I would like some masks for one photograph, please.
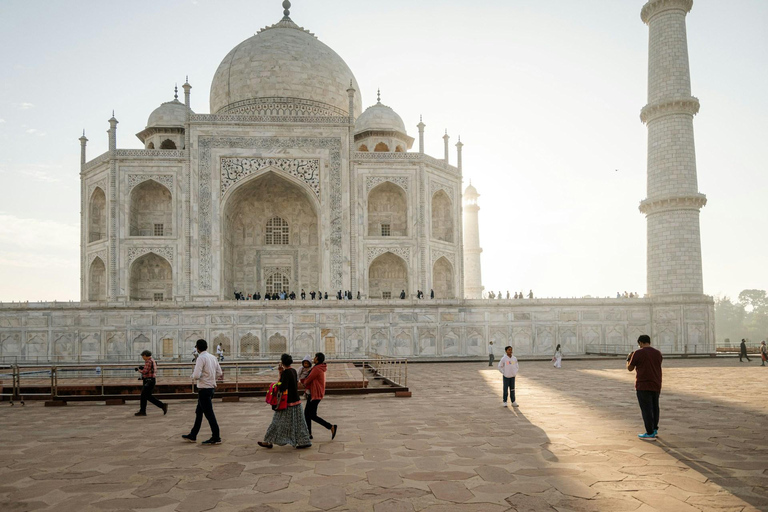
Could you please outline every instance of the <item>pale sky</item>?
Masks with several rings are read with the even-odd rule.
[[[347,62],[360,84],[364,107],[374,104],[378,86],[384,102],[401,115],[411,136],[416,137],[420,113],[426,122],[426,153],[442,159],[444,129],[451,135],[452,163],[458,134],[464,144],[464,179],[479,190],[483,280],[486,290],[533,291],[539,297],[615,296],[616,291],[646,292],[646,220],[637,209],[646,192],[646,129],[638,117],[646,98],[648,29],[639,18],[643,0],[436,0],[372,2],[353,0],[295,0],[291,19],[313,32]],[[135,134],[143,129],[152,110],[172,98],[174,85],[189,75],[194,112],[209,113],[208,96],[213,73],[231,48],[282,17],[281,0],[177,0],[133,2],[2,0],[0,10],[0,301],[79,300],[79,135],[86,129],[89,160],[107,150],[107,120],[115,109],[119,148],[142,148]],[[694,122],[700,191],[709,197],[701,215],[705,293],[735,296],[745,288],[768,289],[766,220],[768,216],[768,94],[768,3],[764,0],[697,0],[687,20],[693,95],[702,103]]]

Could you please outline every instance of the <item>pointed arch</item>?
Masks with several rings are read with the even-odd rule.
[[[100,187],[96,187],[89,198],[88,217],[88,243],[106,239],[107,237],[107,221],[106,196],[104,190]]]
[[[445,298],[450,299],[455,298],[455,288],[454,269],[450,262],[445,257],[441,257],[433,264],[433,288],[435,293],[435,297],[441,299]]]
[[[397,145],[395,149],[396,154],[397,153],[401,153],[405,151],[404,150],[403,146],[399,145]]]
[[[106,300],[107,289],[106,267],[101,257],[96,257],[91,263],[88,275],[88,301],[101,301]]]
[[[165,186],[154,180],[150,179],[145,181],[134,187],[130,194],[129,230],[130,236],[171,236],[173,215],[172,208],[172,195],[170,190]]]
[[[374,152],[389,152],[389,148],[387,144],[383,142],[378,142],[374,148]]]
[[[406,261],[391,252],[386,252],[373,260],[369,267],[368,274],[368,296],[372,298],[397,298],[403,290],[408,290],[408,267]]]
[[[363,152],[369,152],[367,145],[363,144],[359,146],[358,151]]]
[[[407,194],[403,188],[389,181],[384,181],[369,191],[367,202],[368,224],[368,236],[378,237],[383,236],[408,236],[408,225],[407,221],[408,207]]]
[[[173,296],[173,273],[171,265],[166,259],[153,252],[149,252],[135,260],[131,265],[129,283],[130,281],[129,294],[130,300],[170,300]]]
[[[166,140],[163,140],[160,146],[160,149],[171,150],[173,150],[177,149],[176,143],[173,141],[169,139],[164,139]]]
[[[443,241],[452,243],[454,239],[453,204],[444,190],[439,190],[432,196],[431,213],[431,234],[432,238]]]

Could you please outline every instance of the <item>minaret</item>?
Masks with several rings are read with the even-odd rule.
[[[117,149],[116,140],[116,130],[118,122],[115,116],[113,111],[112,116],[108,121],[110,125],[110,129],[107,131],[108,135],[109,145],[109,151],[114,151]]]
[[[424,153],[424,129],[426,125],[423,122],[422,116],[420,114],[420,121],[418,125],[417,126],[419,133],[419,153],[423,155]]]
[[[88,140],[86,137],[85,130],[83,130],[83,134],[82,135],[79,139],[81,147],[81,168],[86,162],[86,147]]]
[[[457,167],[459,171],[460,176],[461,175],[462,169],[462,152],[463,144],[461,140],[459,135],[458,140],[458,141],[456,145],[457,151]]]
[[[447,168],[449,164],[449,141],[450,137],[447,133],[447,128],[443,137],[444,141],[444,162],[445,168]]]
[[[185,104],[187,108],[191,108],[191,102],[190,98],[191,90],[192,86],[189,84],[188,80],[188,76],[185,77],[185,83],[181,86],[184,90]]]
[[[478,215],[479,207],[477,201],[479,195],[470,182],[469,186],[465,189],[463,197],[464,201],[463,212],[463,233],[464,275],[464,283],[465,299],[481,299],[483,290],[481,272],[481,255],[482,251],[479,240],[479,224]]]
[[[693,116],[699,111],[699,102],[691,93],[686,31],[686,15],[692,9],[693,0],[651,0],[642,8],[641,17],[649,28],[648,104],[641,110],[641,119],[648,127],[647,178],[647,198],[640,203],[640,211],[647,216],[647,294],[652,297],[687,294],[703,295],[700,229],[699,220],[700,210],[706,203],[706,196],[698,192],[693,127]]]

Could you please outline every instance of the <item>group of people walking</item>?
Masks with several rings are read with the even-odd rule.
[[[766,361],[768,361],[768,347],[764,339],[759,346],[759,351],[761,358],[761,366],[766,366]],[[747,353],[746,340],[742,339],[740,344],[739,353],[739,361],[742,362],[745,357],[748,362],[752,362]]]
[[[306,356],[302,362],[301,374],[293,368],[293,357],[288,354],[282,354],[278,368],[279,379],[276,387],[287,396],[287,407],[276,410],[263,440],[258,442],[259,447],[271,448],[275,445],[289,445],[299,448],[311,447],[312,433],[312,421],[330,431],[331,439],[335,438],[339,426],[329,423],[318,415],[318,408],[325,394],[327,367],[324,354],[318,351],[313,358]],[[223,372],[219,363],[223,356],[220,344],[217,348],[217,357],[208,352],[207,340],[198,339],[195,346],[196,357],[192,378],[196,385],[198,398],[194,423],[189,433],[181,436],[186,441],[195,443],[201,429],[203,417],[208,421],[212,436],[201,445],[216,445],[222,442],[219,426],[213,408],[213,399],[217,382],[223,380]],[[135,416],[146,416],[146,403],[152,403],[163,410],[163,414],[167,414],[168,406],[151,395],[156,382],[156,372],[157,366],[150,351],[146,350],[142,354],[144,365],[135,369],[140,372],[143,383],[139,411]],[[305,389],[306,405],[302,410],[302,401],[298,390],[300,382]]]

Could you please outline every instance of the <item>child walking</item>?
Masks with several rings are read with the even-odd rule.
[[[302,367],[298,374],[298,378],[301,383],[309,374],[311,370],[312,362],[312,358],[309,356],[305,356],[302,361]],[[304,394],[304,396],[308,402],[311,400],[311,395],[309,389],[307,388]]]

